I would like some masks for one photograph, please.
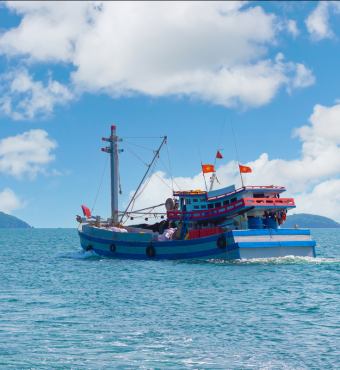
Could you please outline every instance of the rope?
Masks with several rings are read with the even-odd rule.
[[[117,155],[117,169],[118,173],[119,187],[119,194],[122,194],[121,183],[120,179],[119,164],[119,158]]]
[[[165,138],[163,137],[120,137],[123,138],[157,138],[155,139],[161,138]]]
[[[168,146],[166,141],[166,143],[167,151],[169,163],[170,173],[171,178],[172,182],[172,190],[174,190],[173,182],[174,182],[172,175],[171,163],[170,160],[169,151]],[[176,185],[178,186],[177,183]]]
[[[177,186],[181,191],[181,188],[179,186],[172,177],[171,173],[169,173],[169,172],[165,165],[161,159],[159,156],[159,158],[167,172],[170,176],[172,180]],[[172,185],[172,191],[174,191],[173,184]]]
[[[126,142],[132,145],[134,145],[147,150],[155,152],[153,151],[155,150],[148,148],[144,147],[130,142],[128,141],[124,141],[126,144]]]
[[[136,157],[145,165],[148,166],[148,164],[143,161],[136,153],[134,153],[132,149],[127,146],[129,145],[126,145],[126,144],[122,142],[121,144],[128,150]]]
[[[108,158],[109,158],[109,154],[108,153],[107,158],[105,164],[104,170],[102,176],[99,187],[97,193],[94,203],[92,208],[91,213],[92,214],[94,208],[97,200],[98,195],[100,190],[104,175],[107,164]]]
[[[167,184],[155,173],[153,174],[158,177],[169,189],[173,191],[173,188],[172,188]]]

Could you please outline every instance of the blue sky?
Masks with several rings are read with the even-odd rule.
[[[204,189],[197,144],[199,144],[204,163],[213,163],[223,123],[224,128],[220,147],[224,158],[217,161],[217,175],[223,187],[234,183],[240,186],[234,146],[230,130],[230,116],[233,121],[241,163],[252,167],[253,173],[244,176],[246,185],[281,185],[287,187],[287,196],[293,196],[297,204],[296,212],[306,212],[328,216],[340,221],[340,156],[340,117],[339,69],[340,6],[333,2],[316,2],[136,3],[18,3],[4,2],[0,9],[0,80],[1,86],[0,109],[1,128],[0,143],[0,211],[12,214],[37,227],[76,227],[75,215],[81,213],[80,204],[92,208],[106,161],[101,138],[109,135],[111,125],[117,125],[118,136],[167,136],[173,175],[182,189]],[[120,198],[121,210],[138,184],[146,167],[127,151],[120,155],[120,171],[123,194]],[[169,188],[154,177],[136,204],[136,208],[161,203],[172,194]],[[108,165],[93,214],[110,217],[110,182]],[[162,139],[125,139],[133,143],[156,150]],[[171,187],[169,177],[160,161],[157,166],[157,174]],[[151,160],[150,152],[130,145],[146,162]],[[167,164],[167,152],[163,150],[160,158]]]

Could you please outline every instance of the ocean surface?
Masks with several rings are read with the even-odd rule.
[[[0,369],[340,369],[340,229],[312,229],[312,235],[317,243],[317,258],[287,258],[229,262],[218,260],[188,262],[182,261],[146,261],[110,260],[81,250],[76,229],[13,229],[0,231]]]

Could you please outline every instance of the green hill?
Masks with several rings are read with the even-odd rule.
[[[323,216],[301,213],[302,214],[287,215],[287,219],[285,223],[281,228],[293,228],[296,223],[300,228],[340,228],[340,224],[333,220],[329,218]]]
[[[7,228],[5,229],[12,228],[32,228],[32,226],[31,226],[25,222],[13,216],[0,212],[0,228]]]

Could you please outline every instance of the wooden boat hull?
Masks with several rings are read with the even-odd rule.
[[[210,259],[237,260],[261,258],[276,258],[288,256],[316,257],[315,249],[316,243],[311,239],[310,230],[281,229],[277,230],[235,230],[223,233],[226,240],[226,246],[222,248],[218,246],[218,240],[222,234],[197,239],[173,241],[151,241],[151,234],[125,233],[119,233],[86,225],[78,229],[81,246],[86,251],[90,246],[96,254],[111,258],[121,259],[158,260],[167,259],[171,260],[188,259]],[[147,249],[151,245],[155,251],[154,256],[148,256]]]

